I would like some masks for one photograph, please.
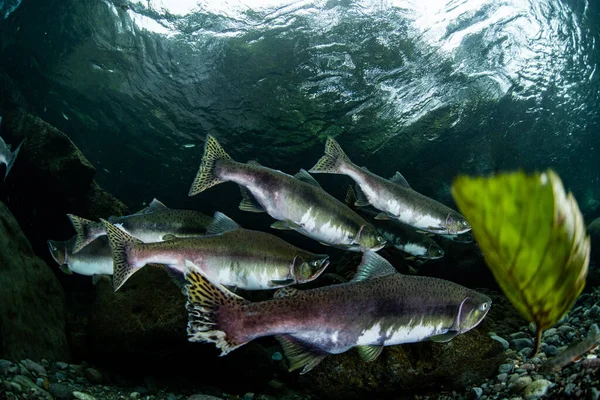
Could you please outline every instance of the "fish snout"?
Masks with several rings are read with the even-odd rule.
[[[47,242],[50,253],[53,259],[60,265],[64,265],[67,259],[66,250],[65,246],[61,246],[61,243],[53,240],[48,240]]]

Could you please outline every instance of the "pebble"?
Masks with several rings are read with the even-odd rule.
[[[600,392],[597,388],[593,387],[588,391],[588,394],[587,399],[590,400],[598,400],[600,397]]]
[[[56,368],[60,370],[64,370],[68,368],[69,365],[67,363],[58,361],[60,362],[58,362],[55,363]]]
[[[528,376],[523,376],[521,377],[520,377],[515,381],[509,385],[509,389],[513,392],[518,393],[522,391],[532,383],[532,378]]]
[[[545,353],[549,356],[554,356],[558,354],[558,349],[556,346],[552,345],[548,345],[545,349]]]
[[[28,390],[33,388],[37,389],[38,387],[31,379],[23,375],[16,375],[13,379],[13,383],[18,383],[22,388],[24,390]]]
[[[96,370],[92,368],[87,368],[84,370],[84,374],[90,383],[95,384],[101,384],[103,381],[103,377],[101,373]]]
[[[501,364],[498,369],[498,370],[500,374],[504,373],[508,373],[512,372],[514,367],[513,364],[508,364],[508,363],[506,364]]]
[[[5,375],[8,373],[8,369],[12,366],[12,362],[9,361],[4,359],[0,359],[0,375]]]
[[[543,334],[543,338],[545,338],[557,334],[558,330],[555,328],[549,328],[551,329],[547,329]]]
[[[83,392],[75,391],[73,391],[72,394],[75,399],[82,400],[96,400],[95,397]]]
[[[496,335],[494,335],[490,337],[490,338],[499,342],[503,346],[504,350],[507,350],[510,346],[509,342],[503,338]]]
[[[132,392],[129,397],[131,400],[135,400],[139,399],[141,395],[140,394],[139,392]]]
[[[190,396],[189,396],[187,400],[223,400],[222,398],[209,395],[201,394],[195,394]]]
[[[560,338],[558,334],[554,334],[554,335],[549,336],[544,339],[544,342],[550,345],[554,345],[560,343]]]
[[[254,393],[249,393],[251,392],[247,393],[243,396],[243,400],[252,400],[254,397]]]
[[[511,341],[515,339],[520,339],[525,338],[529,339],[530,337],[531,336],[524,332],[516,332],[509,335],[511,339]]]
[[[540,379],[533,382],[526,387],[524,393],[524,397],[528,400],[534,400],[539,398],[543,396],[547,393],[548,389],[554,385],[546,379]]]
[[[66,385],[61,383],[51,383],[49,387],[49,391],[52,396],[57,400],[71,400],[72,398],[72,392],[70,388]]]
[[[528,338],[516,338],[518,339],[514,339],[510,342],[513,348],[517,351],[519,351],[525,348],[530,347],[533,345],[532,340]]]
[[[501,382],[506,382],[508,378],[508,374],[506,373],[502,373],[497,376],[497,380]]]
[[[40,376],[47,376],[47,374],[45,368],[39,364],[29,359],[26,359],[20,362],[25,366],[25,368],[29,371],[34,373],[35,375]]]
[[[472,392],[475,398],[480,398],[482,396],[483,392],[483,390],[481,388],[477,387],[473,387],[472,390]]]

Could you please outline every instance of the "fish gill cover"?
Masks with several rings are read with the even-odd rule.
[[[556,323],[569,311],[584,288],[588,269],[590,250],[590,242],[580,210],[572,194],[566,195],[561,180],[553,170],[527,175],[522,171],[514,173],[505,173],[486,178],[471,178],[461,175],[453,182],[453,194],[459,207],[473,227],[473,235],[480,246],[486,261],[503,291],[518,311],[528,320],[534,322],[537,328],[537,338],[534,350],[535,356],[541,343],[542,332]]]

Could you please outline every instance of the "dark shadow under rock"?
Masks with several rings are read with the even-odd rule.
[[[63,290],[46,263],[34,254],[30,244],[13,216],[4,204],[0,201],[0,288],[0,357],[16,361],[28,358],[34,360],[45,358],[56,359],[69,359],[69,350],[65,334],[65,300]]]

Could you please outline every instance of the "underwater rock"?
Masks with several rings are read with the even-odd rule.
[[[391,395],[403,392],[424,392],[437,389],[441,386],[456,389],[465,389],[468,385],[477,383],[494,374],[504,360],[502,344],[489,338],[481,329],[475,329],[466,334],[460,335],[448,343],[442,344],[428,342],[385,347],[380,357],[374,361],[367,363],[363,362],[356,351],[352,350],[341,354],[329,356],[317,367],[306,374],[299,377],[300,384],[321,398],[342,399],[349,399]]]
[[[61,359],[69,359],[69,351],[65,334],[65,299],[63,290],[47,264],[33,253],[31,246],[14,217],[5,205],[0,201],[0,264],[0,314],[0,357],[12,360],[30,359],[37,360],[44,358]]]
[[[127,214],[129,210],[124,204],[100,188],[93,179],[96,171],[94,167],[68,137],[58,129],[38,118],[22,110],[7,112],[2,115],[2,137],[10,142],[26,140],[21,149],[18,160],[11,171],[11,176],[4,185],[0,185],[0,200],[4,201],[19,223],[36,253],[50,264],[55,265],[47,249],[47,239],[65,240],[71,237],[74,232],[66,214],[71,213],[90,219],[105,218],[111,215]]]

